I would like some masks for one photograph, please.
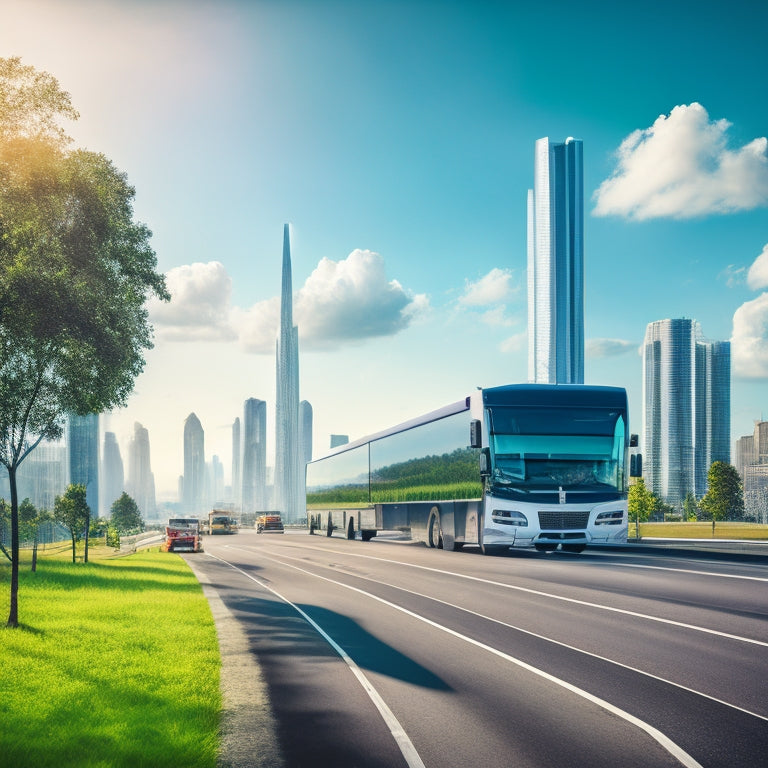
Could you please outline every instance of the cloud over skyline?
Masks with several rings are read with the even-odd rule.
[[[592,338],[585,341],[585,352],[587,357],[592,358],[603,358],[619,356],[631,351],[640,349],[638,343],[622,339],[606,338]]]
[[[170,302],[162,302],[153,297],[148,303],[150,319],[156,328],[158,338],[169,341],[200,341],[233,340],[238,336],[230,323],[230,299],[232,291],[232,281],[223,264],[217,261],[205,263],[194,263],[173,268],[166,275],[166,284],[171,297]]]
[[[369,338],[397,334],[430,309],[427,295],[415,295],[405,290],[398,280],[387,280],[383,257],[371,251],[357,249],[338,262],[323,258],[300,289],[294,291],[294,323],[299,326],[300,340],[307,350],[336,347],[341,342],[359,342]],[[158,338],[167,341],[239,341],[246,351],[258,354],[273,354],[279,322],[280,296],[275,296],[244,309],[230,305],[232,282],[223,265],[218,262],[187,265],[170,270],[166,277],[172,300],[167,305],[155,300],[150,307],[150,319],[156,325]]]
[[[768,292],[764,292],[756,298],[741,305],[734,314],[731,343],[733,374],[743,378],[757,378],[768,377]],[[750,267],[747,274],[747,286],[754,290],[768,289],[768,243]]]
[[[757,290],[768,288],[768,244],[766,244],[761,253],[755,260],[747,272],[747,284],[750,289]]]
[[[728,147],[728,133],[731,123],[724,119],[710,121],[707,111],[700,103],[675,106],[668,116],[660,115],[651,127],[634,131],[623,140],[617,152],[617,166],[612,176],[604,181],[594,194],[596,216],[617,215],[637,220],[667,217],[684,219],[719,213],[726,213],[768,205],[768,138],[758,137],[736,150]]]

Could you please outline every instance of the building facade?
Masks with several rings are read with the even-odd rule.
[[[111,511],[111,506],[123,493],[125,486],[125,479],[124,466],[115,432],[106,431],[104,435],[102,458],[101,509],[100,516],[109,518]]]
[[[581,141],[569,138],[563,143],[553,143],[546,137],[535,142],[534,173],[534,188],[528,191],[527,227],[528,331],[528,379],[537,383],[584,383],[584,359],[583,146]]]
[[[98,414],[89,414],[85,416],[70,414],[68,419],[67,432],[68,467],[68,484],[80,484],[86,487],[86,502],[90,508],[92,517],[96,518],[99,513],[99,418]]]
[[[241,454],[241,422],[238,416],[234,421],[232,427],[232,464],[231,468],[232,486],[232,500],[236,508],[240,510],[242,497]]]
[[[198,514],[204,512],[205,476],[204,430],[196,414],[192,413],[185,419],[183,438],[184,466],[182,504],[184,511],[191,514]]]
[[[281,315],[279,333],[276,344],[276,400],[275,449],[275,506],[288,522],[297,522],[306,516],[306,502],[302,497],[301,460],[299,440],[299,377],[298,328],[293,324],[292,301],[292,280],[289,224],[284,225],[281,298]]]
[[[256,398],[249,398],[244,402],[242,427],[241,472],[242,481],[241,490],[241,509],[245,514],[267,510],[266,497],[266,421],[267,415],[266,402]]]
[[[740,437],[736,442],[736,467],[740,475],[743,486],[745,510],[745,516],[761,523],[768,523],[768,421],[756,421],[753,434]]]
[[[134,425],[134,433],[129,446],[129,463],[128,479],[126,483],[126,491],[135,501],[144,520],[154,519],[156,511],[156,501],[154,477],[151,468],[150,445],[148,430],[136,421]]]
[[[643,351],[643,428],[644,478],[649,488],[668,504],[679,507],[689,492],[700,498],[706,493],[708,468],[715,461],[730,462],[730,342],[711,342],[704,339],[699,324],[690,318],[660,320],[649,324],[646,330]]]

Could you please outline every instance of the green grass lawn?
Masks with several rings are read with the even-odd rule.
[[[640,537],[677,538],[713,539],[727,539],[768,540],[768,526],[754,523],[724,522],[717,522],[715,526],[714,537],[711,522],[700,522],[656,522],[640,523]],[[630,521],[628,534],[630,539],[635,538],[636,532],[634,523]]]
[[[17,768],[164,767],[213,768],[216,763],[221,698],[219,690],[220,660],[214,622],[199,584],[180,556],[156,551],[115,558],[111,550],[92,548],[88,563],[71,563],[71,547],[39,556],[36,573],[30,572],[29,553],[24,553],[20,568],[19,629],[8,629],[10,565],[4,557],[0,569],[0,766]]]

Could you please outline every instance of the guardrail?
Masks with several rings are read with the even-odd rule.
[[[149,531],[133,535],[120,537],[120,552],[135,552],[139,549],[145,548],[157,543],[162,542],[165,538],[164,534],[156,531]]]

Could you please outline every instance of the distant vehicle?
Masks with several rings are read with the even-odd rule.
[[[165,529],[166,538],[160,549],[166,552],[203,552],[201,522],[196,518],[170,518]]]
[[[259,516],[256,520],[255,526],[257,534],[266,533],[284,533],[284,526],[280,514],[266,514]]]
[[[432,547],[459,550],[466,544],[479,545],[485,555],[519,547],[580,552],[590,543],[619,543],[627,539],[627,476],[638,474],[639,455],[628,465],[628,448],[636,443],[629,433],[627,395],[623,388],[601,386],[524,384],[482,389],[449,406],[337,448],[328,455],[306,464],[307,511],[310,530],[343,530],[351,540],[357,531],[365,542],[382,530],[400,531]]]
[[[224,514],[214,509],[209,515],[208,530],[211,535],[224,534],[232,534],[237,532],[237,527],[232,525],[232,519],[228,514]]]

